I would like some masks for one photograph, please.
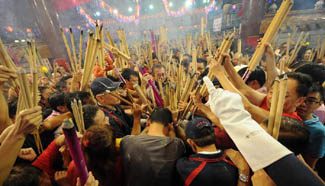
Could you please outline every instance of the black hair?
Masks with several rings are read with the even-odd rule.
[[[13,98],[8,101],[8,106],[9,116],[12,120],[15,116],[17,111],[18,97],[15,97]]]
[[[197,63],[203,63],[204,67],[205,69],[207,65],[207,61],[205,59],[199,58],[197,59]]]
[[[91,126],[94,125],[94,119],[96,115],[99,110],[99,107],[95,105],[84,105],[83,108],[83,114],[85,129],[87,129]]]
[[[131,79],[131,75],[132,76],[138,77],[138,85],[142,85],[141,84],[139,73],[129,68],[124,68],[126,69],[123,69],[121,74],[124,79],[129,81]]]
[[[161,64],[154,64],[152,68],[152,74],[154,77],[154,71],[155,69],[159,69],[164,68],[165,70],[165,66]]]
[[[67,80],[73,77],[72,75],[67,75],[63,77],[56,83],[56,86],[55,86],[58,91],[62,91],[63,88],[66,88],[66,83],[67,85],[66,80]]]
[[[261,67],[257,66],[256,68],[250,75],[246,82],[247,85],[250,81],[257,80],[261,88],[262,86],[263,88],[263,84],[264,85],[266,80],[266,76],[264,71]],[[245,67],[241,69],[238,72],[238,74],[242,77],[246,71],[247,69],[247,67]]]
[[[65,98],[65,102],[67,107],[70,112],[72,112],[71,103],[75,98],[78,102],[78,100],[81,100],[82,104],[86,104],[86,100],[90,98],[90,93],[85,91],[74,91],[76,92],[72,92],[66,93]]]
[[[110,75],[107,75],[107,78],[115,82],[118,82],[119,80],[119,79],[114,77]]]
[[[65,99],[66,93],[62,92],[55,92],[51,94],[48,99],[48,103],[49,103],[52,109],[58,112],[60,111],[56,108],[59,106],[65,106],[66,104]]]
[[[156,107],[151,114],[150,119],[151,122],[155,122],[163,124],[165,126],[169,126],[167,125],[173,121],[172,118],[172,114],[170,110],[168,108]]]
[[[295,70],[295,72],[299,72],[310,75],[312,78],[314,83],[315,82],[319,82],[317,83],[322,84],[325,80],[325,66],[311,63],[308,63],[301,66]]]
[[[42,101],[44,98],[42,95],[43,92],[47,89],[49,88],[45,86],[39,86],[38,89],[40,93],[41,99]]]
[[[26,165],[22,166],[15,166],[11,171],[9,175],[5,181],[4,180],[3,186],[36,186],[40,185],[40,179],[42,172],[41,170],[37,168],[30,165]]]
[[[324,88],[322,86],[317,83],[313,83],[313,85],[309,88],[308,93],[308,94],[311,93],[319,93],[320,95],[320,100],[323,101],[324,101],[325,97],[325,95]]]
[[[201,134],[205,136],[204,137],[193,139],[192,139],[197,146],[202,147],[203,147],[217,143],[216,142],[216,136],[214,130],[210,131],[212,130],[209,128],[202,128],[200,131]]]
[[[305,97],[307,95],[308,91],[308,90],[312,85],[312,79],[309,75],[298,72],[289,72],[285,74],[287,74],[288,78],[294,79],[294,80],[298,81],[298,86],[296,91],[298,95],[298,97]],[[280,78],[283,78],[284,76],[284,74],[280,75]]]

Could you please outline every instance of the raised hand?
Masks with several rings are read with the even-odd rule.
[[[34,148],[22,148],[20,151],[19,155],[18,156],[22,159],[30,161],[33,161],[37,156],[34,150],[32,149]]]
[[[17,134],[21,134],[26,135],[31,133],[35,131],[38,127],[42,121],[42,114],[41,107],[39,106],[33,108],[24,110],[19,113],[17,117],[15,125],[15,129],[14,129]]]
[[[17,76],[16,72],[2,65],[0,65],[0,85],[1,85],[10,79],[16,79],[17,77]]]

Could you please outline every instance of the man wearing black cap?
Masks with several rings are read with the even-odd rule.
[[[185,130],[187,141],[188,143],[196,154],[192,154],[189,158],[185,157],[178,160],[176,166],[181,180],[183,185],[191,186],[200,185],[210,186],[215,185],[221,185],[228,186],[237,185],[238,175],[237,169],[231,160],[225,155],[223,151],[217,149],[215,145],[215,141],[216,137],[211,123],[207,119],[203,118],[195,118],[187,123]],[[243,181],[249,181],[243,178]]]
[[[119,138],[123,137],[123,136],[131,134],[131,130],[134,134],[133,130],[136,129],[140,132],[140,124],[141,112],[138,107],[133,112],[133,117],[126,114],[123,109],[119,106],[120,100],[116,97],[111,94],[119,94],[121,82],[114,82],[107,78],[96,78],[91,84],[91,90],[93,94],[97,101],[97,103],[100,108],[105,114],[109,119],[109,123],[114,129],[116,137]]]

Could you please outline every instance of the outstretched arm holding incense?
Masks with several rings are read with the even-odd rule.
[[[67,112],[58,116],[55,116],[51,118],[44,120],[43,124],[43,128],[46,130],[51,130],[61,125],[65,118],[66,119],[70,118],[72,117],[72,113],[71,112]]]
[[[224,66],[225,72],[226,72],[235,88],[241,92],[251,103],[258,106],[261,105],[262,102],[265,96],[265,94],[263,94],[251,88],[247,85],[245,83],[241,77],[238,74],[231,63],[231,60],[227,60],[224,62]]]
[[[9,79],[13,79],[17,78],[16,72],[4,66],[0,65],[0,106],[1,104],[0,111],[0,135],[4,129],[10,125],[11,125],[11,120],[10,120],[8,108],[6,100],[4,96],[3,90],[2,88],[3,84],[9,80]]]
[[[277,70],[276,69],[275,59],[274,52],[272,46],[268,43],[265,44],[265,49],[264,54],[266,58],[267,77],[266,82],[266,87],[268,91],[270,89],[275,78],[279,75]]]
[[[215,125],[221,129],[223,129],[223,127],[220,122],[219,120],[211,110],[208,106],[202,103],[201,98],[199,94],[199,93],[195,94],[191,94],[191,99],[193,99],[193,103],[199,108],[197,109],[200,113],[204,113],[204,117],[208,118],[212,123],[214,125]]]
[[[25,140],[26,135],[36,130],[42,119],[41,110],[40,106],[29,109],[27,109],[19,113],[18,117],[17,115],[16,123],[11,127],[7,129],[11,131],[6,131],[6,136],[1,143],[0,150],[0,186],[2,184],[9,174],[11,170],[23,144]]]
[[[210,67],[211,72],[214,74],[221,84],[224,89],[238,94],[241,96],[245,109],[252,115],[253,119],[260,123],[269,117],[269,112],[263,109],[258,107],[250,102],[248,98],[244,96],[242,92],[235,88],[235,87],[229,80],[226,76],[224,67],[222,64],[218,64],[215,60]],[[230,63],[230,57],[228,54],[224,54],[224,63]]]

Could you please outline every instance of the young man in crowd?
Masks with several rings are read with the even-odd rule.
[[[308,95],[307,93],[307,98],[297,109],[298,114],[304,121],[304,123],[309,132],[309,139],[304,154],[304,160],[308,163],[310,167],[314,169],[317,162],[319,158],[323,158],[325,155],[325,126],[319,121],[319,117],[312,113],[323,103],[324,97],[324,91],[321,86],[317,84],[313,84],[313,86],[309,88]]]
[[[140,185],[153,186],[177,185],[176,178],[176,160],[182,156],[185,151],[185,147],[182,141],[178,138],[170,137],[173,132],[172,119],[172,114],[168,108],[156,108],[151,115],[149,128],[147,134],[135,136],[128,136],[124,137],[121,143],[121,155],[124,173],[125,173],[125,185],[140,186]]]
[[[108,78],[96,78],[91,84],[91,90],[93,94],[97,101],[97,103],[100,108],[105,114],[109,119],[109,123],[114,129],[117,139],[130,134],[132,130],[137,131],[138,132],[132,132],[134,134],[140,133],[141,128],[140,125],[141,111],[138,105],[134,105],[133,110],[133,117],[128,115],[124,111],[124,109],[120,107],[120,100],[112,94],[119,94],[120,89],[120,82],[114,82]]]
[[[202,74],[205,70],[207,66],[207,61],[205,59],[199,58],[197,60],[197,67],[196,71],[198,74],[198,75]],[[194,70],[194,64],[192,61],[189,66],[190,68],[189,67],[189,72],[192,70]]]
[[[246,81],[245,83],[251,88],[255,90],[260,90],[264,85],[266,81],[266,78],[264,70],[258,66],[257,67],[252,73],[251,73],[249,77]],[[245,73],[247,69],[247,67],[243,67],[245,68],[241,68],[238,72],[238,74],[242,77]]]

